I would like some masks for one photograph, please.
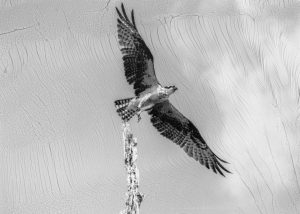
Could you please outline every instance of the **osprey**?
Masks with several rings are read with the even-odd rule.
[[[209,169],[211,168],[215,173],[219,173],[224,176],[222,170],[230,173],[220,162],[228,163],[217,156],[216,156],[208,146],[203,138],[194,124],[175,108],[168,100],[169,96],[178,89],[174,86],[170,86],[164,87],[159,83],[155,74],[154,63],[153,57],[149,49],[143,40],[136,27],[133,9],[131,12],[131,22],[125,11],[123,3],[121,4],[122,14],[117,7],[116,10],[119,17],[117,21],[119,43],[122,47],[121,50],[123,57],[126,78],[128,83],[134,85],[135,93],[135,97],[115,101],[115,105],[118,113],[125,122],[129,121],[136,114],[140,122],[141,112],[146,111],[151,115],[151,121],[153,125],[161,134],[180,146],[191,157],[198,161]]]

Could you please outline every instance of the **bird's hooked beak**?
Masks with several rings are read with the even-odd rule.
[[[168,96],[174,93],[177,89],[177,87],[175,86],[169,86],[164,89],[166,89],[166,93]]]

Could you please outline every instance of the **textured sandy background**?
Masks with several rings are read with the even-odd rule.
[[[134,8],[138,28],[154,56],[157,75],[161,83],[167,85],[176,85],[179,89],[171,99],[175,106],[194,122],[214,152],[232,164],[226,166],[234,173],[225,178],[216,175],[188,157],[181,149],[158,134],[149,121],[149,115],[143,114],[139,125],[134,118],[131,124],[139,143],[139,166],[141,177],[141,191],[147,194],[140,213],[177,214],[255,214],[295,214],[300,212],[300,120],[299,21],[300,4],[291,0],[239,0],[216,1],[208,0],[170,1],[166,0],[154,1],[124,1],[127,9]],[[7,214],[13,213],[28,214],[37,213],[104,214],[117,213],[124,208],[124,195],[126,188],[126,177],[122,159],[121,124],[113,105],[115,99],[132,96],[133,90],[125,81],[120,51],[117,43],[115,6],[120,6],[120,1],[25,1],[1,0],[0,19],[0,213]]]

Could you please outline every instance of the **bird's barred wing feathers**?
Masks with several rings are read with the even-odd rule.
[[[149,49],[146,45],[139,33],[136,27],[135,22],[133,9],[131,12],[131,17],[132,21],[130,21],[125,11],[123,3],[121,4],[122,14],[117,7],[116,9],[119,17],[117,21],[118,33],[119,44],[122,46],[121,51],[123,55],[123,58],[126,78],[129,84],[134,84],[135,94],[138,95],[147,89],[159,84],[155,74],[154,66],[153,61],[153,57]]]
[[[215,173],[219,173],[224,176],[223,171],[230,173],[220,162],[228,163],[217,156],[216,156],[208,146],[204,140],[195,126],[168,101],[164,101],[164,102],[156,104],[149,113],[152,117],[151,116],[151,121],[156,129],[164,136],[171,140],[177,144],[191,157],[198,161],[209,169],[211,168]]]

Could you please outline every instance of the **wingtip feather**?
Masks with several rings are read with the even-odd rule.
[[[134,10],[132,10],[131,13],[131,17],[133,26],[136,28],[135,20],[134,15]]]
[[[121,20],[124,19],[123,15],[121,13],[117,7],[116,6],[116,10],[118,15]],[[119,19],[118,18],[118,20],[119,20]]]
[[[219,169],[219,166],[222,170],[228,173],[232,174],[232,172],[231,172],[227,169],[218,161],[216,162]],[[219,171],[218,169],[219,173],[221,170]],[[226,161],[226,163],[227,163],[227,162]],[[224,175],[224,177],[225,177],[225,176]]]
[[[128,21],[129,21],[128,16],[127,16],[125,8],[123,3],[122,2],[121,7],[123,14],[124,18]]]
[[[222,171],[217,167],[217,171],[220,172],[218,173],[224,177],[226,177]],[[216,174],[217,174],[217,173],[216,172]]]

